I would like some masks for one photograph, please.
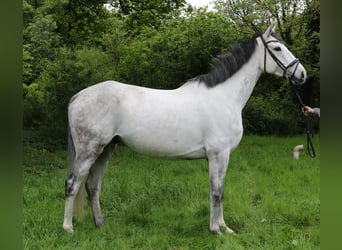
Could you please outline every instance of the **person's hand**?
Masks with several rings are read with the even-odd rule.
[[[303,114],[306,116],[315,114],[315,110],[312,108],[308,106],[304,106],[302,109]]]

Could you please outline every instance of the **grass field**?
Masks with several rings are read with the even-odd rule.
[[[292,150],[294,146],[305,143],[305,136],[286,138],[245,136],[240,145],[232,154],[225,182],[224,213],[227,225],[237,232],[237,236],[229,235],[215,236],[209,233],[209,192],[208,169],[206,160],[184,161],[163,160],[151,158],[135,153],[123,146],[119,146],[111,159],[104,178],[101,195],[101,201],[105,224],[99,230],[94,227],[89,206],[83,222],[74,222],[74,234],[66,234],[62,228],[64,208],[64,181],[67,176],[65,161],[66,151],[50,153],[42,149],[24,147],[23,222],[23,241],[24,249],[180,249],[320,249],[320,163],[319,136],[314,137],[317,157],[311,158],[302,152],[299,160],[292,159]]]

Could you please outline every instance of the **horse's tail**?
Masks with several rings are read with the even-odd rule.
[[[85,187],[85,181],[83,180],[74,200],[74,209],[76,218],[78,221],[82,220],[82,219],[84,215],[84,208],[85,192],[86,194]],[[75,166],[74,164],[75,162],[75,155],[76,153],[74,144],[70,128],[70,125],[68,128],[68,162],[69,174],[72,174]]]
[[[68,164],[69,174],[71,174],[72,173],[74,168],[75,154],[75,149],[71,132],[70,125],[68,127]]]

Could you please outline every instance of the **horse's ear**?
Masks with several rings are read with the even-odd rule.
[[[276,22],[273,20],[272,19],[269,27],[268,27],[264,34],[265,39],[266,38],[268,37],[273,33],[275,33],[276,26]]]

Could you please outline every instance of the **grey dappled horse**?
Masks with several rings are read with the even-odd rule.
[[[275,35],[275,24],[271,23],[266,32],[240,43],[230,54],[217,57],[210,72],[192,79],[176,89],[170,90],[159,90],[135,86],[112,81],[103,82],[89,87],[79,92],[71,98],[68,109],[69,129],[69,176],[65,183],[65,192],[66,196],[63,228],[69,232],[73,231],[72,219],[74,200],[82,182],[87,175],[86,188],[89,198],[94,220],[96,226],[101,226],[103,222],[99,200],[99,194],[106,164],[110,154],[114,148],[115,144],[121,141],[133,150],[149,155],[168,158],[195,159],[204,158],[208,159],[210,184],[210,231],[219,234],[221,229],[229,233],[233,232],[224,222],[222,203],[225,177],[231,151],[238,146],[243,134],[242,119],[242,110],[250,96],[260,75],[264,72],[288,78],[294,84],[303,84],[306,79],[306,71],[302,65]]]

